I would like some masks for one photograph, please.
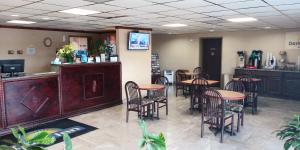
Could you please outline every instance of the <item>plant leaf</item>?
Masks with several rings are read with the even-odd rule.
[[[0,145],[0,150],[15,150],[15,149],[9,146],[4,145]]]
[[[65,146],[64,145],[64,150],[72,150],[72,142],[70,136],[66,133],[64,133],[63,138]]]

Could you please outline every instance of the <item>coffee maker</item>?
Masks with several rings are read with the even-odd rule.
[[[237,54],[238,54],[237,67],[242,68],[246,67],[245,66],[246,51],[238,51]]]
[[[260,50],[253,50],[249,58],[248,67],[249,68],[253,68],[260,69],[262,66],[262,56],[263,52]]]

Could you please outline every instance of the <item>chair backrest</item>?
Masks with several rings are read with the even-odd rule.
[[[186,71],[184,70],[179,69],[181,70],[176,70],[175,74],[176,82],[176,83],[180,82],[184,80],[187,80],[187,78],[185,74]]]
[[[245,93],[245,87],[242,81],[238,80],[238,81],[233,80],[229,82],[225,85],[224,89],[227,90],[238,92]]]
[[[193,74],[193,78],[195,79],[196,78],[204,78],[208,80],[209,79],[209,75],[206,73],[203,72],[199,74]]]
[[[126,95],[127,101],[127,106],[128,108],[137,107],[139,105],[141,105],[141,93],[139,87],[136,83],[132,81],[128,81],[127,83],[126,81],[125,88]]]
[[[245,90],[249,92],[257,92],[258,90],[258,85],[254,82],[252,80],[253,77],[245,76],[244,77],[240,77],[239,80],[240,81],[244,84]]]
[[[203,71],[204,70],[200,67],[196,67],[195,69],[194,67],[193,73],[196,74],[201,74]]]
[[[158,78],[155,82],[155,84],[158,84],[166,86],[165,87],[164,90],[161,90],[164,92],[158,91],[158,94],[162,95],[166,97],[168,97],[168,93],[169,83],[168,79],[164,76],[162,76]]]
[[[205,90],[202,95],[203,99],[201,102],[202,112],[202,117],[206,117],[211,118],[223,116],[225,115],[225,102],[224,100],[218,91],[214,89],[210,88],[206,90]]]
[[[192,84],[192,94],[193,96],[197,96],[200,97],[205,90],[208,89],[208,81],[204,78],[200,78],[202,77],[193,79]]]

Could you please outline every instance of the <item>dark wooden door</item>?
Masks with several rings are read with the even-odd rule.
[[[205,72],[209,74],[210,78],[211,79],[220,81],[221,77],[221,62],[222,44],[222,38],[206,38],[201,40],[203,55],[203,68]]]

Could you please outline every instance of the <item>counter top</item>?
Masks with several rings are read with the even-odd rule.
[[[300,73],[300,71],[294,70],[286,70],[272,69],[255,69],[241,68],[234,68],[240,70],[245,70],[260,71],[266,71],[279,72],[283,72],[296,73]]]
[[[44,72],[42,73],[27,73],[21,76],[10,77],[6,78],[1,78],[1,80],[6,81],[16,80],[20,80],[30,78],[37,78],[49,76],[55,76],[59,74],[56,72]]]
[[[117,61],[119,62],[107,62],[93,63],[70,63],[56,64],[50,64],[53,66],[80,66],[95,65],[103,65],[110,64],[108,65],[114,64],[118,64],[121,62]]]

